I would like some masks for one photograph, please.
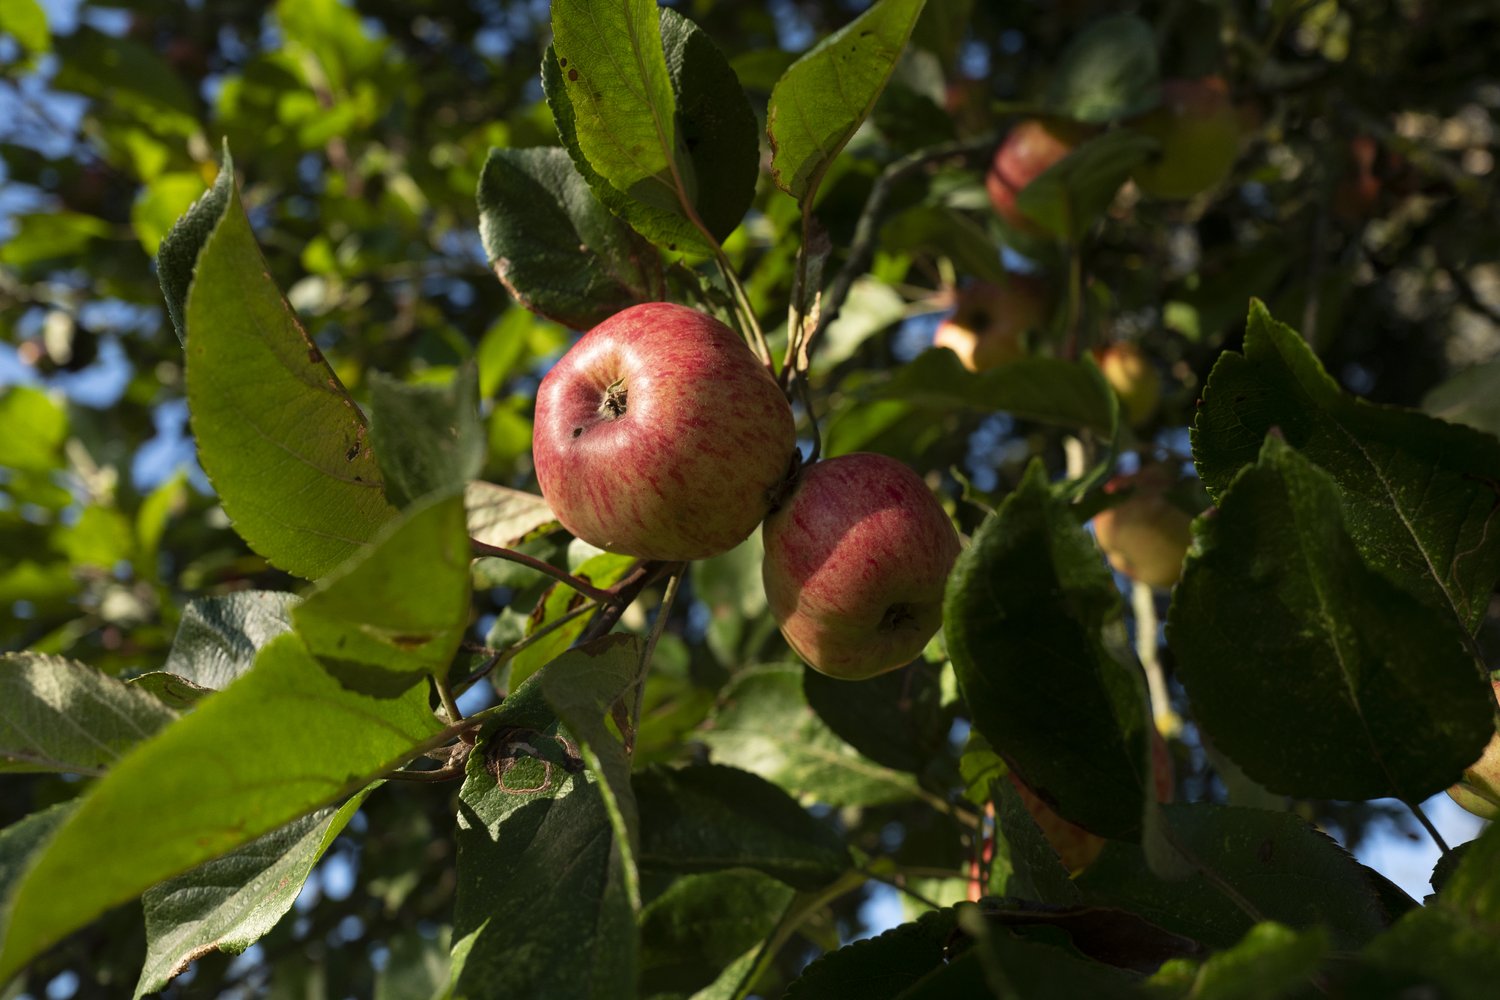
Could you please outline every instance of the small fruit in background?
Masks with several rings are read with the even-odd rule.
[[[954,312],[939,325],[934,337],[934,346],[952,349],[967,370],[980,372],[1017,360],[1029,353],[1025,334],[1045,324],[1049,310],[1047,285],[1038,279],[1012,274],[1003,286],[977,282],[959,292]]]
[[[1096,861],[1107,840],[1063,818],[1012,771],[1009,776],[1025,808],[1065,866],[1074,874]],[[1159,803],[1173,802],[1175,791],[1175,773],[1169,749],[1161,735],[1153,730],[1151,738],[1154,793]]]
[[[587,332],[544,377],[537,394],[533,453],[539,485],[562,525],[579,538],[609,551],[663,561],[697,560],[729,550],[752,534],[781,490],[796,450],[793,415],[780,387],[734,332],[712,317],[684,306],[649,302],[626,309]]]
[[[1016,229],[1030,233],[1041,233],[1041,228],[1018,208],[1017,200],[1022,190],[1054,164],[1066,157],[1087,135],[1085,128],[1075,123],[1059,120],[1029,119],[1020,122],[1013,127],[997,149],[985,177],[985,183],[991,202],[1000,218]]]
[[[1489,742],[1478,760],[1465,770],[1462,780],[1448,789],[1449,796],[1459,805],[1470,813],[1488,820],[1500,819],[1500,733],[1496,733]],[[1491,682],[1497,699],[1500,702],[1500,680]]]
[[[1173,503],[1169,494],[1176,482],[1174,473],[1166,465],[1149,465],[1133,476],[1116,477],[1105,486],[1106,493],[1131,493],[1119,503],[1095,515],[1092,522],[1097,542],[1113,568],[1134,580],[1159,588],[1169,588],[1178,581],[1190,541],[1193,516]]]
[[[917,657],[941,625],[945,584],[961,544],[945,511],[920,477],[900,461],[878,454],[856,453],[817,462],[803,469],[795,489],[765,521],[763,579],[770,608],[788,644],[812,667],[837,679],[864,679],[903,666]]]
[[[1147,196],[1165,200],[1186,200],[1216,187],[1227,178],[1238,156],[1240,139],[1240,113],[1232,103],[1226,82],[1218,76],[1196,79],[1170,79],[1162,82],[1162,105],[1130,123],[1131,129],[1158,140],[1161,149],[1132,172],[1137,187]]]
[[[1160,373],[1137,344],[1130,342],[1118,342],[1095,352],[1095,358],[1105,378],[1119,396],[1127,422],[1134,427],[1142,427],[1154,416],[1162,396],[1162,379]]]

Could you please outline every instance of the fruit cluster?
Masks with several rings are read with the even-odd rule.
[[[622,311],[587,332],[547,374],[538,390],[533,451],[539,485],[562,525],[575,535],[604,549],[649,560],[676,562],[706,558],[734,548],[764,520],[764,581],[769,605],[787,641],[812,667],[836,677],[860,680],[901,666],[916,658],[941,624],[944,586],[960,545],[953,523],[922,480],[904,464],[884,456],[862,452],[802,465],[790,405],[777,381],[727,326],[695,309],[664,303],[646,303]]]

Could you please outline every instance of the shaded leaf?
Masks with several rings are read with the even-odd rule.
[[[810,669],[803,674],[803,690],[809,705],[832,731],[874,762],[899,770],[920,774],[945,754],[948,725],[942,710],[940,680],[930,666],[921,660],[905,668],[856,682],[840,680]]]
[[[977,730],[1037,794],[1065,818],[1101,836],[1137,838],[1146,791],[1147,721],[1140,668],[1117,660],[1103,632],[1120,628],[1120,596],[1092,541],[1067,504],[1053,496],[1040,461],[1032,463],[1018,489],[983,524],[957,562],[948,584],[944,616],[947,647]]]
[[[377,699],[350,692],[327,674],[295,635],[283,635],[265,646],[245,676],[131,751],[85,794],[73,816],[55,835],[5,901],[0,950],[0,981],[10,976],[43,949],[113,905],[129,900],[154,884],[228,851],[358,788],[421,749],[441,729],[428,708],[425,689],[399,699]]]
[[[1435,417],[1453,423],[1462,424],[1493,435],[1500,436],[1500,361],[1493,361],[1465,369],[1427,392],[1422,401],[1423,410]]]
[[[830,827],[811,816],[781,788],[749,772],[719,765],[697,765],[679,769],[654,768],[636,775],[633,781],[641,815],[641,864],[646,867],[670,871],[698,872],[737,867],[753,868],[802,890],[819,889],[853,865],[846,846]]]
[[[907,991],[934,970],[943,967],[947,943],[956,930],[956,917],[952,909],[927,912],[914,922],[900,925],[872,938],[856,942],[824,955],[808,965],[785,993],[787,1000],[884,1000],[908,995]]]
[[[1017,196],[1016,203],[1021,212],[1061,240],[1075,242],[1083,237],[1105,211],[1134,168],[1145,161],[1158,147],[1155,139],[1120,128],[1089,139],[1029,183]]]
[[[578,329],[587,329],[632,304],[648,299],[660,267],[655,249],[635,235],[600,202],[564,148],[492,149],[482,171],[478,194],[481,238],[491,266],[512,296],[530,311]]]
[[[1160,101],[1158,59],[1152,26],[1134,15],[1124,14],[1103,19],[1094,23],[1069,42],[1051,73],[1046,105],[1052,112],[1078,121],[1103,123],[1145,112]]]
[[[773,152],[771,168],[778,187],[809,206],[827,169],[871,111],[900,59],[925,0],[878,0],[869,9],[840,30],[822,40],[787,69],[772,91],[767,114],[767,127]]]
[[[1272,791],[1307,797],[1362,799],[1391,796],[1416,803],[1452,784],[1493,735],[1493,698],[1465,649],[1463,631],[1450,615],[1425,605],[1369,566],[1346,529],[1347,514],[1333,479],[1274,436],[1266,438],[1258,464],[1244,469],[1220,498],[1218,513],[1196,521],[1193,546],[1171,607],[1167,636],[1198,720],[1215,744],[1255,780]]]
[[[116,763],[123,753],[178,717],[176,712],[148,693],[83,664],[63,657],[24,652],[0,655],[0,772],[54,771],[99,774]]]
[[[1210,957],[1198,968],[1190,969],[1191,962],[1174,963],[1162,969],[1152,982],[1164,987],[1175,986],[1183,991],[1182,995],[1209,1000],[1266,1000],[1302,994],[1329,949],[1328,933],[1319,926],[1300,932],[1274,922],[1264,922],[1255,925],[1233,948]]]
[[[501,547],[508,547],[540,528],[555,522],[556,518],[546,500],[538,495],[476,480],[467,485],[464,492],[468,533],[474,539],[485,544]]]
[[[1069,877],[1069,872],[1035,820],[1026,809],[1019,793],[1010,779],[993,781],[997,828],[989,884],[989,893],[1048,903],[1062,904],[1078,901],[1079,894]]]
[[[188,601],[163,670],[200,687],[219,691],[250,669],[260,648],[279,635],[291,629],[291,611],[298,599],[294,594],[274,591],[240,591],[231,594],[200,598]]]
[[[146,890],[142,897],[147,932],[147,957],[134,993],[136,997],[160,989],[192,961],[214,950],[237,955],[269,932],[294,903],[309,874],[375,786],[369,786],[336,809],[330,807],[313,812],[263,836],[226,855]]]
[[[741,672],[722,694],[720,705],[701,734],[715,761],[748,770],[789,790],[832,805],[874,804],[908,799],[918,792],[913,778],[870,761],[836,736],[815,716],[802,695],[800,665],[767,665]]]
[[[1252,303],[1243,354],[1221,354],[1206,385],[1192,432],[1194,458],[1205,485],[1216,502],[1243,466],[1256,462],[1266,433],[1277,427],[1289,445],[1332,476],[1340,490],[1346,525],[1367,564],[1428,603],[1451,610],[1462,624],[1473,630],[1484,615],[1491,589],[1500,573],[1500,534],[1492,523],[1500,513],[1500,441],[1468,428],[1447,424],[1419,413],[1371,404],[1343,393],[1296,331],[1274,320],[1260,302]]]
[[[733,870],[679,877],[643,910],[641,917],[641,983],[644,996],[665,992],[684,994],[708,985],[724,970],[773,932],[776,924],[795,896],[793,888],[756,871]]]
[[[381,470],[387,499],[397,508],[405,509],[430,494],[460,492],[479,475],[486,455],[486,435],[479,413],[477,366],[469,362],[459,367],[451,383],[445,386],[427,383],[411,384],[375,372],[371,377],[370,440]]]

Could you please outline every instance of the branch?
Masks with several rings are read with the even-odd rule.
[[[620,597],[615,590],[596,588],[586,581],[546,562],[516,550],[490,545],[471,538],[471,550],[475,556],[499,558],[526,566],[563,583],[572,589],[602,604],[614,603]]]
[[[599,601],[590,600],[542,626],[535,631],[503,650],[496,652],[478,668],[453,686],[456,692],[462,693],[494,670],[501,664],[513,658],[521,652],[566,624],[585,614],[593,611],[601,606]]]

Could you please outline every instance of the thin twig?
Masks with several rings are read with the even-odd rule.
[[[450,724],[455,724],[463,720],[463,714],[458,707],[453,693],[444,677],[434,674],[432,678],[433,685],[437,692],[441,704]]]
[[[1404,802],[1433,840],[1443,856],[1449,855],[1451,849],[1437,829],[1418,804],[1413,802]]]
[[[635,681],[635,693],[631,716],[630,732],[626,735],[626,754],[633,754],[636,734],[639,728],[647,677],[652,658],[659,639],[666,626],[683,573],[683,567],[679,566],[669,578],[661,604],[641,656]]]
[[[571,609],[559,617],[541,626],[535,631],[503,650],[497,651],[474,671],[453,686],[458,693],[462,693],[494,670],[501,664],[510,660],[523,651],[571,621],[600,607],[600,601],[590,600],[578,607]]]
[[[528,567],[561,582],[574,590],[603,604],[614,602],[619,597],[614,591],[595,587],[586,581],[546,562],[516,550],[490,545],[471,538],[471,551],[477,556],[498,558]]]

